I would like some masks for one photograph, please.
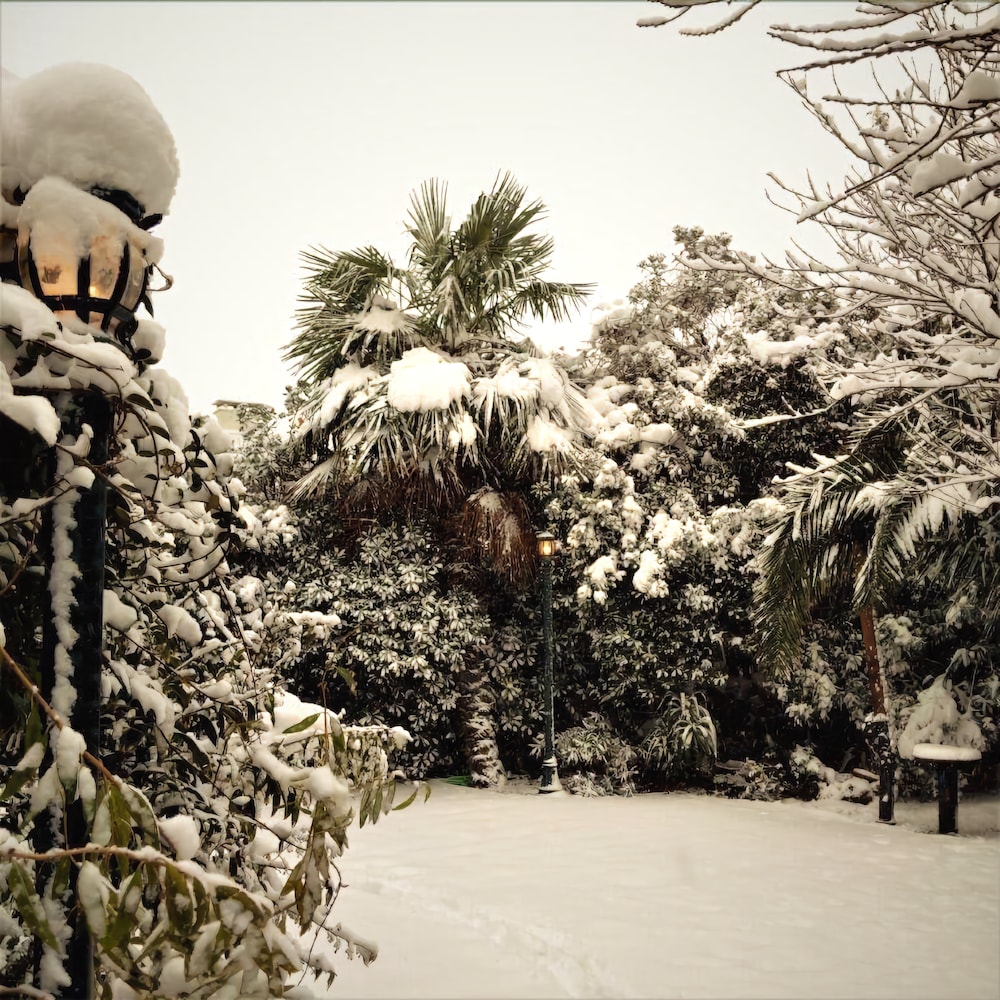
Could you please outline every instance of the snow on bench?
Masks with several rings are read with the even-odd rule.
[[[939,834],[957,833],[958,775],[959,768],[982,759],[980,751],[973,748],[923,743],[914,745],[912,753],[915,760],[924,762],[934,767],[938,774]]]
[[[914,745],[913,750],[914,759],[936,762],[948,763],[967,762],[977,761],[981,759],[981,752],[971,747],[961,747],[924,743]]]

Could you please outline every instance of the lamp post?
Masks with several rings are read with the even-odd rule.
[[[544,744],[542,769],[539,792],[543,794],[562,791],[557,769],[554,727],[553,655],[552,597],[552,562],[559,545],[553,534],[547,531],[537,532],[537,551],[541,564],[543,639],[543,688]]]
[[[106,516],[106,468],[115,438],[116,396],[158,350],[159,332],[141,329],[135,314],[142,304],[150,311],[149,280],[162,252],[162,242],[147,232],[169,209],[180,173],[172,134],[147,94],[132,77],[108,66],[75,62],[51,67],[13,84],[5,77],[3,115],[4,151],[0,238],[0,280],[20,286],[50,310],[61,323],[60,335],[24,345],[31,382],[18,373],[20,386],[45,394],[59,419],[58,433],[45,458],[33,434],[30,450],[40,458],[32,475],[40,493],[48,492],[40,540],[49,610],[43,625],[39,663],[40,685],[44,697],[84,740],[87,750],[99,756]],[[36,891],[62,910],[69,927],[64,959],[44,952],[42,941],[36,941],[35,966],[37,984],[56,997],[78,1000],[94,995],[93,949],[76,895],[76,863],[69,865],[68,886],[50,863],[36,867]],[[55,806],[33,823],[38,851],[86,847],[88,825],[79,796],[66,804],[64,817]],[[47,753],[58,755],[61,730],[54,729]]]
[[[141,303],[151,310],[146,291],[154,264],[146,259],[145,229],[159,221],[159,216],[144,217],[143,207],[127,192],[96,187],[85,192],[56,177],[45,177],[26,192],[14,192],[12,202],[20,207],[16,240],[8,229],[3,242],[2,277],[30,292],[66,325],[76,324],[77,334],[85,327],[94,340],[112,343],[131,361],[141,363],[143,355],[133,349],[131,339],[138,327],[135,311]],[[60,420],[60,440],[78,443],[89,435],[88,466],[96,474],[76,480],[61,497],[46,506],[42,527],[42,546],[50,611],[43,622],[40,673],[42,694],[83,738],[88,751],[99,757],[107,487],[101,471],[108,461],[114,432],[114,407],[104,390],[89,385],[46,392]],[[69,980],[59,997],[87,998],[93,995],[93,943],[75,905],[66,912],[71,931],[64,966]],[[36,822],[35,847],[41,852],[64,846],[68,849],[85,847],[89,840],[82,802],[77,798],[66,805],[63,846],[56,822]],[[40,467],[46,477],[42,490],[58,487],[73,460],[53,447]],[[52,877],[51,867],[39,865],[37,890],[41,896]],[[76,900],[76,866],[69,867],[68,898]],[[81,222],[69,210],[78,205],[89,224],[81,244]]]

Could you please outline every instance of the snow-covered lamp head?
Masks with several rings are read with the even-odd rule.
[[[146,233],[115,206],[56,177],[45,177],[34,185],[24,197],[18,217],[17,264],[18,282],[60,316],[72,316],[115,337],[125,348],[137,326],[136,311],[141,303],[152,311],[146,292],[150,274],[162,251],[162,241]]]
[[[553,558],[558,550],[558,542],[553,534],[547,531],[543,531],[536,534],[537,550],[539,557],[545,560]]]
[[[168,212],[179,174],[173,138],[161,116],[140,86],[129,76],[107,66],[75,63],[50,68],[11,86],[5,81],[0,149],[5,226],[16,218],[16,258],[5,271],[5,277],[18,282],[63,318],[73,317],[112,336],[128,351],[137,325],[136,312],[141,304],[152,312],[148,296],[150,275],[162,255],[162,241],[147,232]]]

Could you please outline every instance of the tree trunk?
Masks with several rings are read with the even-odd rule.
[[[870,691],[871,712],[865,721],[865,737],[869,750],[876,762],[879,775],[879,822],[894,823],[894,782],[895,760],[892,752],[884,677],[879,656],[875,627],[874,609],[870,606],[859,609],[859,616],[864,648],[865,667]],[[855,543],[855,565],[859,571],[864,561],[864,549],[859,543]]]
[[[494,714],[495,698],[490,687],[486,671],[482,663],[471,663],[457,677],[458,698],[456,707],[460,740],[473,785],[479,787],[502,788],[506,781],[506,771],[500,758],[496,735],[496,723]]]

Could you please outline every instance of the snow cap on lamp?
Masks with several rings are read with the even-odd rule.
[[[0,138],[0,175],[4,192],[27,191],[43,177],[57,176],[84,190],[126,191],[142,208],[144,214],[167,214],[176,186],[180,169],[171,132],[143,88],[127,74],[109,66],[77,62],[54,66],[12,83],[10,76],[5,76]]]

